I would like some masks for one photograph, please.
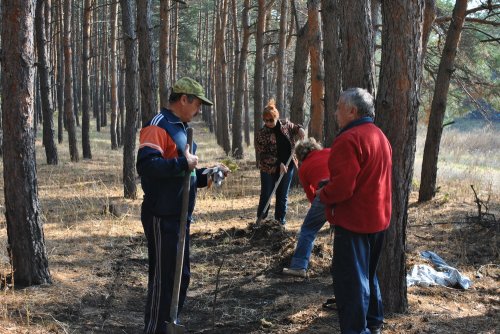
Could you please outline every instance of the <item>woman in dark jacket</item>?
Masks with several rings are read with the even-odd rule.
[[[272,194],[275,184],[282,173],[284,175],[276,190],[276,194],[275,220],[279,221],[282,225],[286,225],[286,216],[288,196],[291,181],[293,177],[294,171],[297,167],[297,160],[293,152],[295,145],[295,138],[304,139],[305,133],[302,127],[287,120],[280,120],[278,111],[275,105],[275,101],[272,98],[268,103],[263,112],[263,117],[264,125],[257,134],[255,141],[256,151],[259,155],[259,163],[261,183],[261,188],[259,204],[257,214],[257,222],[267,217],[269,206],[264,213],[264,208]]]

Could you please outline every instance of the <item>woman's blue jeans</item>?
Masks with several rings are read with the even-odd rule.
[[[284,225],[286,222],[286,214],[287,210],[288,194],[295,169],[294,163],[289,164],[287,173],[283,175],[283,177],[275,193],[276,200],[274,216],[277,221]],[[263,215],[264,208],[271,195],[277,180],[278,180],[280,175],[279,171],[276,173],[270,174],[260,171],[261,184],[261,188],[259,204],[257,214],[257,218],[267,218],[270,205]]]
[[[324,204],[320,202],[319,196],[316,196],[311,204],[300,230],[296,249],[291,261],[290,268],[297,269],[303,269],[307,270],[310,257],[315,239],[319,231],[327,221],[325,215],[325,209]]]

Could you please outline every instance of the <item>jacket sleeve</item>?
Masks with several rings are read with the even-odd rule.
[[[358,148],[354,140],[346,135],[347,138],[339,138],[333,143],[328,163],[330,174],[330,182],[321,189],[320,196],[321,203],[332,206],[348,199],[353,195],[356,184],[356,180],[360,170],[360,165]]]
[[[164,130],[155,126],[149,126],[142,129],[140,135],[140,144],[138,152],[136,165],[137,171],[140,176],[146,176],[150,178],[165,178],[178,176],[183,172],[188,170],[188,166],[186,158],[177,156],[176,146],[174,142]]]

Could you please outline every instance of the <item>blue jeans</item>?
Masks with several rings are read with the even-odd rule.
[[[286,224],[286,218],[288,195],[295,168],[294,164],[291,163],[286,174],[285,173],[275,193],[276,199],[274,218],[282,224]],[[279,171],[273,174],[270,174],[260,171],[261,185],[261,189],[258,209],[257,214],[257,218],[267,218],[270,205],[263,215],[264,208],[271,195],[275,185],[280,175]]]
[[[314,241],[319,231],[327,221],[325,215],[324,204],[320,202],[319,196],[316,196],[311,204],[300,230],[296,249],[291,261],[290,267],[294,269],[307,269],[313,247]]]
[[[346,334],[370,334],[368,327],[377,327],[383,323],[383,311],[382,300],[379,286],[376,271],[382,248],[385,231],[371,234],[360,234],[349,231],[339,226],[335,226],[334,247],[334,253],[332,267],[332,271],[334,290],[338,310],[341,333]]]

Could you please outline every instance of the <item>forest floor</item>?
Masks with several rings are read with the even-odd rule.
[[[7,237],[5,219],[2,213],[0,220],[0,333],[141,333],[147,282],[147,250],[140,220],[141,189],[139,184],[139,200],[122,199],[121,170],[121,152],[109,150],[109,138],[102,132],[92,143],[93,159],[74,163],[68,161],[67,148],[59,145],[60,165],[47,167],[38,139],[37,146],[39,197],[45,223],[44,227],[52,284],[21,289],[13,284],[6,251]],[[191,232],[191,258],[192,276],[186,304],[180,319],[189,333],[340,333],[336,311],[322,308],[322,303],[333,294],[330,271],[332,241],[327,225],[322,229],[315,244],[307,279],[292,278],[281,275],[282,268],[288,265],[295,246],[296,236],[309,205],[301,188],[291,189],[287,228],[283,229],[270,220],[260,226],[254,225],[260,183],[258,173],[251,155],[247,159],[237,162],[238,168],[226,180],[222,188],[200,189]],[[494,130],[487,145],[482,143],[480,152],[466,151],[477,156],[468,158],[469,166],[445,156],[439,171],[450,177],[441,179],[441,187],[435,199],[422,205],[416,202],[417,192],[412,192],[409,205],[407,236],[407,271],[417,264],[429,264],[419,253],[430,249],[473,281],[472,286],[467,290],[438,286],[427,287],[413,286],[408,288],[408,311],[403,314],[386,314],[384,333],[500,333],[500,256],[498,239],[500,212],[500,140]],[[201,166],[209,166],[225,158],[207,130],[198,123],[194,123]],[[486,221],[478,222],[474,218],[478,212],[471,186],[472,183],[492,216]],[[459,146],[459,139],[450,139],[450,147]],[[454,152],[455,157],[463,159],[464,153]],[[470,138],[463,141],[471,144]]]

